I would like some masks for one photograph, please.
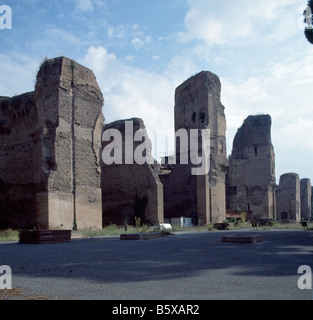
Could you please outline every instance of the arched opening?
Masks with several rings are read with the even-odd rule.
[[[200,121],[202,125],[205,121],[206,116],[204,112],[201,112],[200,115]]]
[[[281,220],[288,220],[288,213],[286,212],[282,212],[281,215]]]
[[[196,112],[194,112],[192,116],[192,120],[195,125],[196,119]]]

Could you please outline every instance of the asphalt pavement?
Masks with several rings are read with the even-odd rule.
[[[29,297],[41,299],[58,300],[158,300],[166,301],[183,300],[312,300],[312,290],[299,290],[298,285],[299,278],[298,269],[302,264],[313,268],[313,231],[286,231],[256,231],[263,236],[263,241],[255,244],[224,243],[220,240],[224,234],[240,234],[246,231],[226,231],[195,233],[178,233],[174,235],[152,240],[130,241],[122,241],[117,237],[109,237],[89,239],[74,239],[70,243],[33,245],[14,243],[0,243],[0,265],[7,265],[11,267],[13,288],[19,293],[1,299],[23,299]]]

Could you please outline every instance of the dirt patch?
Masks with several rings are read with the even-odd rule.
[[[32,296],[27,294],[23,288],[16,288],[12,289],[8,289],[0,290],[0,300],[48,300],[49,298],[45,296],[38,295],[34,295]]]

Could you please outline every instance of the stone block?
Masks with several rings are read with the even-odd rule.
[[[71,230],[21,230],[19,233],[19,243],[24,244],[39,244],[60,243],[65,243],[70,242],[71,238]]]

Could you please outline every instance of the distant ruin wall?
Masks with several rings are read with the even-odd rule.
[[[301,205],[301,218],[308,220],[311,220],[312,216],[311,210],[312,206],[312,188],[310,179],[306,178],[300,180],[300,185]]]
[[[105,164],[101,153],[112,141],[104,141],[101,136],[106,130],[115,129],[124,136],[118,143],[123,152],[130,146],[133,155],[141,142],[134,142],[134,134],[139,130],[146,130],[143,121],[136,118],[118,121],[104,125],[104,118],[102,114],[103,96],[92,71],[65,57],[61,57],[43,62],[37,75],[35,91],[12,97],[0,97],[0,229],[10,228],[71,229],[99,228],[110,223],[119,224],[134,223],[135,217],[140,218],[143,223],[160,223],[167,219],[184,217],[193,219],[194,223],[203,224],[221,222],[226,218],[226,207],[232,211],[249,212],[252,218],[271,218],[295,220],[311,219],[311,182],[307,179],[299,180],[298,174],[288,174],[281,176],[279,185],[276,189],[274,149],[271,140],[271,117],[267,115],[250,116],[244,122],[234,138],[232,154],[227,162],[226,141],[226,121],[224,107],[221,102],[221,84],[219,78],[211,72],[203,71],[184,82],[175,90],[175,132],[184,131],[190,140],[192,130],[197,130],[198,155],[203,154],[202,143],[210,145],[209,158],[205,160],[209,167],[209,172],[194,176],[192,169],[197,167],[191,160],[192,147],[189,139],[187,150],[182,150],[180,138],[176,140],[175,163],[160,167],[152,158],[150,138],[145,138],[147,163],[127,163],[124,152],[123,163]],[[125,127],[127,121],[133,122],[133,133],[126,140]],[[184,165],[181,161],[187,153],[189,163]],[[204,131],[210,132],[208,137]]]
[[[36,194],[40,184],[37,173],[39,163],[38,160],[39,151],[36,142],[36,133],[39,129],[38,122],[38,113],[34,98],[34,93],[27,93],[20,96],[4,99],[0,103],[0,228],[17,227],[20,225],[29,226],[34,225],[36,220]]]
[[[271,140],[271,117],[268,115],[259,115],[255,116],[249,116],[244,122],[241,128],[239,128],[233,142],[233,149],[229,161],[227,196],[228,209],[240,212],[251,212],[251,217],[262,218],[275,218],[276,209],[275,190],[276,181],[275,174],[275,158],[274,149]]]
[[[301,219],[301,205],[300,186],[300,182],[299,175],[295,173],[285,173],[280,178],[279,185],[276,190],[277,214],[277,220],[291,220],[299,222]]]
[[[126,145],[132,145],[131,154],[133,157],[135,150],[143,143],[134,141],[134,136],[139,129],[145,131],[145,126],[142,120],[134,117],[133,119],[121,120],[103,126],[103,133],[107,130],[114,129],[120,132],[122,140],[116,146],[122,153],[122,164],[118,164],[114,163],[109,165],[102,161],[102,193],[103,215],[103,224],[106,225],[111,223],[119,225],[134,224],[136,218],[140,218],[141,223],[154,224],[162,223],[164,219],[163,204],[163,186],[157,174],[154,164],[150,164],[151,160],[153,161],[151,151],[151,142],[147,134],[145,144],[142,149],[148,163],[138,164],[133,158],[133,164],[126,164],[125,153]],[[127,121],[132,127],[132,133],[129,137],[125,135],[125,127]],[[111,141],[102,141],[102,149],[109,147],[113,141],[113,137]],[[118,152],[116,148],[114,152]]]
[[[38,72],[35,92],[7,99],[3,98],[0,103],[0,186],[1,190],[0,227],[31,228],[72,229],[74,223],[79,228],[101,228],[101,191],[100,187],[101,179],[100,154],[102,124],[104,120],[101,111],[103,103],[103,98],[92,71],[65,57],[61,57],[44,62]]]

